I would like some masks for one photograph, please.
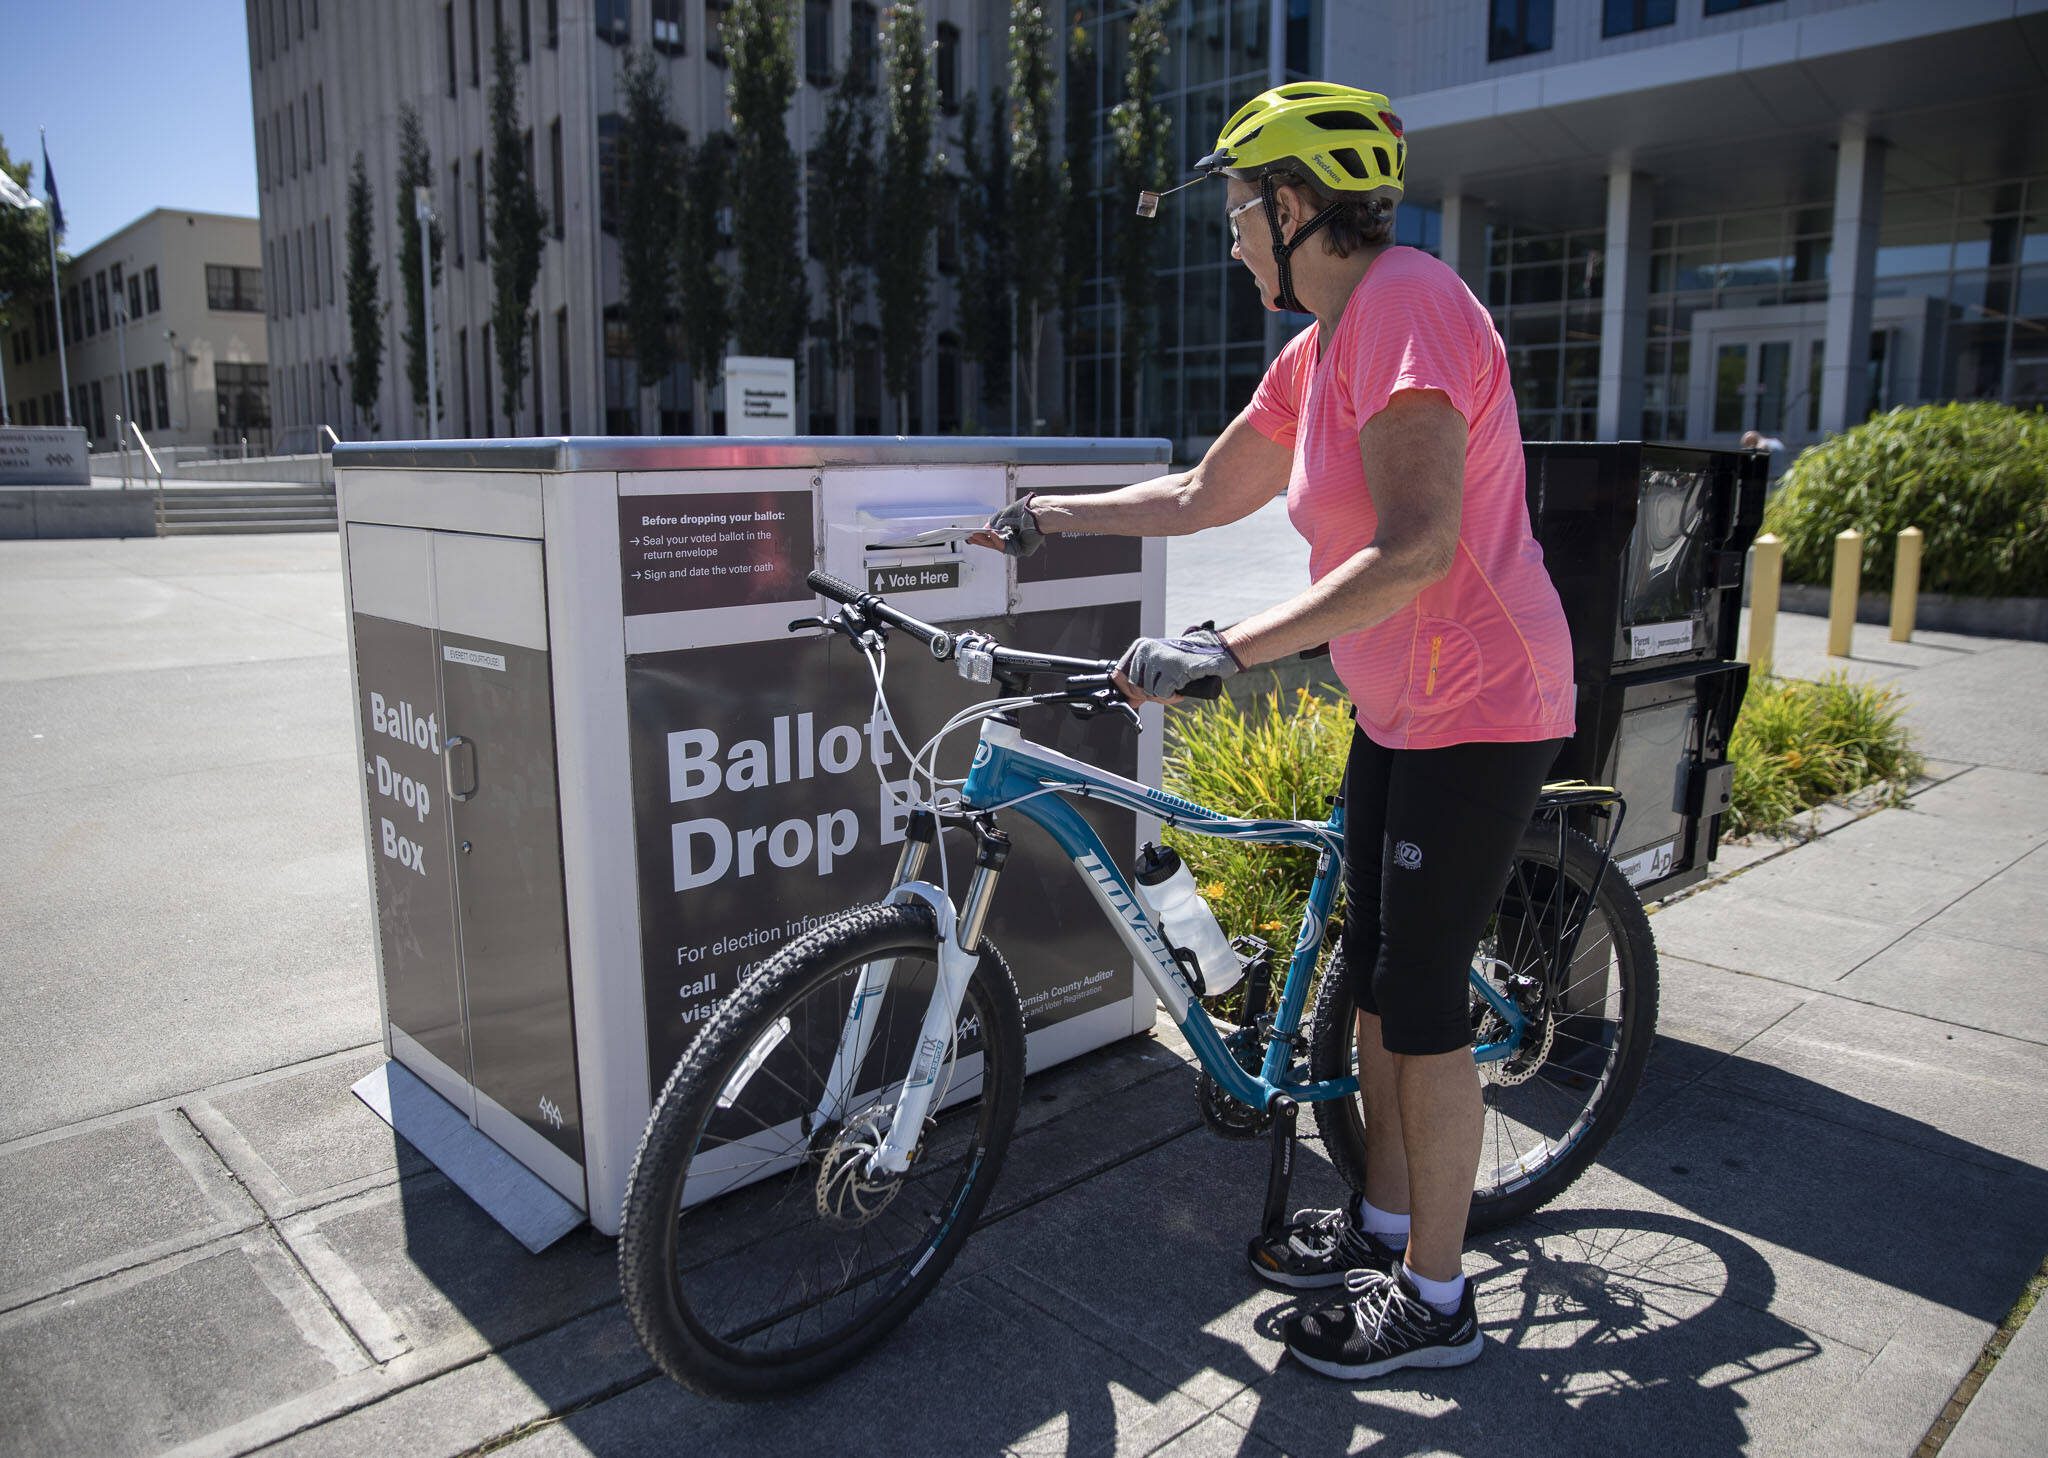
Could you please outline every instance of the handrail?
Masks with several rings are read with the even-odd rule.
[[[164,523],[164,492],[165,488],[164,473],[156,455],[139,428],[131,420],[127,427],[133,434],[145,458],[156,475],[156,516],[158,532],[161,536]]]
[[[323,422],[318,425],[315,440],[317,453],[325,455],[327,459],[325,471],[328,486],[332,489],[335,485],[333,467],[332,448],[341,444],[340,438],[330,426]],[[323,433],[331,444],[325,451],[318,451],[319,437]]]

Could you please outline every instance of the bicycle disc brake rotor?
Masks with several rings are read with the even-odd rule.
[[[887,1138],[893,1121],[893,1105],[875,1104],[857,1114],[837,1131],[820,1159],[815,1201],[819,1215],[834,1225],[849,1229],[862,1227],[884,1211],[902,1188],[905,1177],[871,1170],[872,1160]]]
[[[1531,1079],[1547,1060],[1555,1035],[1555,1016],[1538,978],[1515,974],[1503,961],[1488,959],[1485,972],[1496,987],[1513,1000],[1526,1021],[1517,1045],[1507,1058],[1480,1064],[1482,1082],[1501,1087],[1515,1087]],[[1474,1041],[1482,1045],[1512,1036],[1509,1023],[1488,1005]]]

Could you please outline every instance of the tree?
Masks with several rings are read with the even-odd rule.
[[[1096,271],[1083,261],[1093,257],[1098,200],[1094,196],[1092,152],[1094,145],[1093,117],[1098,105],[1094,55],[1084,6],[1077,9],[1068,36],[1065,107],[1068,192],[1063,243],[1066,264],[1061,275],[1060,303],[1068,384],[1066,413],[1069,431],[1078,431],[1073,362],[1082,354],[1081,294],[1084,278]]]
[[[517,420],[528,367],[527,344],[533,315],[531,303],[540,268],[547,219],[535,194],[528,156],[528,139],[521,126],[514,53],[508,32],[500,28],[493,47],[493,76],[490,99],[492,140],[490,253],[493,289],[492,326],[500,371],[501,399],[509,425]]]
[[[1134,197],[1140,189],[1163,190],[1168,179],[1171,120],[1157,102],[1160,68],[1169,48],[1164,23],[1175,0],[1140,0],[1129,27],[1124,98],[1111,112],[1120,193]],[[1131,420],[1134,432],[1143,433],[1142,369],[1150,356],[1156,322],[1152,305],[1155,284],[1158,223],[1118,212],[1116,248],[1123,315],[1123,371],[1132,401]]]
[[[669,115],[667,91],[652,52],[642,51],[629,58],[622,75],[623,124],[618,139],[617,161],[621,195],[620,246],[625,312],[640,384],[641,432],[657,434],[659,389],[675,362],[671,331],[677,264],[675,241],[681,203],[680,154],[686,145]]]
[[[0,324],[12,329],[28,328],[36,310],[50,297],[48,215],[43,207],[13,207],[0,199]],[[0,140],[0,170],[25,192],[31,192],[32,161],[13,162]]]
[[[1061,253],[1065,223],[1066,179],[1064,161],[1054,154],[1054,41],[1043,0],[1012,0],[1009,38],[1010,165],[1015,293],[1027,363],[1023,384],[1033,434],[1040,418],[1038,382],[1043,323],[1058,301],[1063,265]]]
[[[733,201],[739,261],[737,326],[739,350],[744,354],[796,358],[809,316],[805,265],[798,246],[800,220],[798,165],[787,133],[787,115],[795,89],[792,0],[736,0],[724,20],[723,38],[730,65],[728,95],[736,145]]]
[[[962,262],[960,296],[963,340],[968,354],[980,367],[980,401],[993,415],[1009,402],[1012,383],[1009,368],[1012,341],[1010,307],[1011,251],[1008,132],[1003,96],[999,93],[990,102],[986,155],[977,141],[979,99],[971,92],[963,104],[964,166],[967,179],[962,198]]]
[[[877,286],[885,378],[889,392],[897,398],[899,433],[909,434],[908,396],[923,367],[932,305],[930,251],[936,220],[936,184],[931,153],[933,84],[931,51],[926,43],[924,14],[915,0],[903,0],[885,12],[883,61],[888,101],[880,197],[890,242],[877,259]]]
[[[719,257],[724,246],[718,216],[726,205],[726,185],[733,151],[732,138],[719,133],[707,138],[690,156],[679,229],[677,263],[681,293],[686,361],[693,379],[693,419],[698,434],[710,434],[709,395],[712,382],[716,380],[732,327],[731,284]]]
[[[423,417],[427,414],[427,350],[432,346],[425,333],[425,281],[422,276],[422,249],[414,202],[419,187],[433,188],[432,156],[416,108],[402,104],[399,115],[399,165],[394,217],[400,236],[399,266],[404,294],[405,321],[402,339],[406,352],[407,377],[413,404]],[[441,274],[442,237],[438,219],[427,227],[433,283],[438,285]]]
[[[376,411],[381,389],[381,367],[384,343],[379,295],[379,268],[373,253],[373,203],[364,154],[359,151],[354,158],[349,186],[346,237],[347,262],[346,287],[352,352],[351,367],[351,395],[356,410],[373,433],[377,428]]]
[[[876,178],[874,122],[865,98],[872,93],[850,69],[837,83],[814,154],[815,162],[808,198],[810,236],[823,272],[825,314],[813,324],[813,332],[826,341],[835,376],[834,420],[846,419],[851,409],[852,369],[855,357],[855,319],[867,295],[873,255],[871,246]]]

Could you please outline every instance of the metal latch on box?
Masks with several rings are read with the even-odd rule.
[[[1683,812],[1690,817],[1706,817],[1722,814],[1731,807],[1734,765],[1726,760],[1706,761],[1695,760],[1688,764],[1685,785]]]

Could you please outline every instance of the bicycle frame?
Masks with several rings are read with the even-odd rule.
[[[985,722],[960,801],[970,813],[1011,809],[1043,828],[1073,864],[1204,1067],[1230,1097],[1261,1110],[1281,1095],[1303,1104],[1342,1098],[1359,1091],[1355,1076],[1300,1082],[1294,1066],[1300,1023],[1339,884],[1344,816],[1341,802],[1324,821],[1238,820],[1024,740],[1015,724],[992,719]],[[1154,816],[1188,832],[1317,851],[1318,864],[1259,1072],[1242,1068],[1210,1021],[1160,932],[1093,827],[1067,801],[1093,799]],[[932,902],[945,924],[958,926],[962,945],[977,945],[986,899],[984,873],[978,875],[959,918],[939,888],[914,880],[915,860],[906,857],[890,899],[912,896]],[[1475,972],[1471,983],[1506,1024],[1507,1037],[1474,1050],[1476,1062],[1506,1058],[1519,1039],[1526,1020],[1514,1004]],[[935,996],[928,1032],[950,1028],[965,978],[941,976],[957,1002],[938,1022],[942,997]]]

